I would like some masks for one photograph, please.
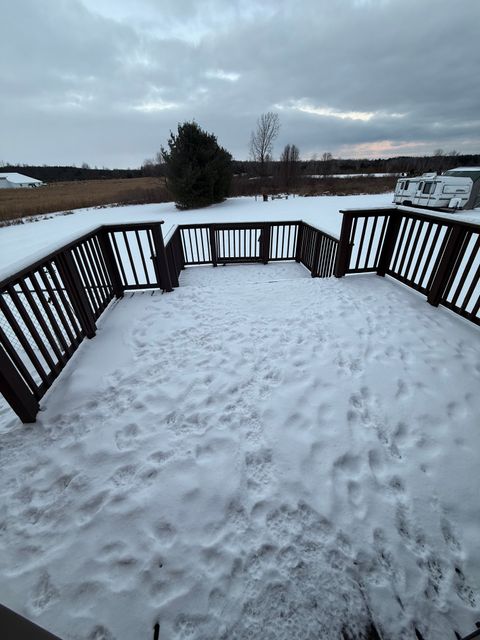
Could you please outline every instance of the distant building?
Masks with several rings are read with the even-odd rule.
[[[42,181],[17,173],[0,173],[0,189],[4,188],[8,189],[15,188],[29,188],[42,186],[44,184]]]

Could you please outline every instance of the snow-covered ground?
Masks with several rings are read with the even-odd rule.
[[[24,427],[6,410],[0,418],[0,600],[67,639],[124,640],[151,638],[153,626],[159,620],[161,639],[338,639],[342,628],[359,628],[372,618],[386,640],[413,639],[415,625],[426,639],[453,638],[453,629],[465,634],[473,630],[480,603],[480,577],[478,480],[480,352],[479,330],[444,309],[433,309],[414,291],[373,275],[319,281],[295,264],[187,268],[174,294],[144,293],[123,299],[104,315],[96,338],[83,344],[43,403],[37,424]]]

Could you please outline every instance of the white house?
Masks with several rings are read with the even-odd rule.
[[[17,173],[0,173],[0,189],[5,188],[29,188],[42,186],[44,184],[42,181]]]

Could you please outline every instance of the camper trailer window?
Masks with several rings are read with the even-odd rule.
[[[433,185],[433,182],[425,182],[425,184],[423,188],[423,193],[426,194],[430,194],[432,185]]]
[[[466,187],[456,187],[452,185],[445,185],[443,188],[443,193],[449,194],[462,193],[468,193],[470,188]]]

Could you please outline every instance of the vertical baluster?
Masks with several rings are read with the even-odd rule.
[[[122,278],[121,286],[118,290],[122,293],[116,297],[122,297],[125,288],[128,284],[127,278],[125,272],[123,265],[123,261],[121,257],[117,242],[115,235],[115,232],[111,232],[110,237],[117,263],[117,267],[119,268]]]

